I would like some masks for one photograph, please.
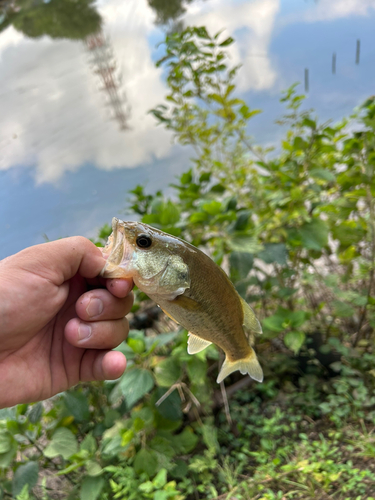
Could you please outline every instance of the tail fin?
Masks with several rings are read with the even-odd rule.
[[[234,361],[230,361],[226,358],[222,366],[219,374],[217,378],[217,383],[221,382],[230,374],[235,371],[239,370],[243,375],[248,373],[250,377],[259,382],[263,382],[263,372],[256,355],[254,350],[251,348],[251,353],[245,358],[238,360]]]

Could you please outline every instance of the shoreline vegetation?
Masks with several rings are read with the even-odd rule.
[[[287,111],[279,122],[285,132],[278,151],[257,146],[247,132],[248,123],[259,113],[236,95],[236,75],[240,68],[230,66],[225,49],[235,41],[198,26],[165,37],[165,56],[157,63],[165,69],[169,92],[164,102],[151,111],[160,125],[172,130],[176,141],[193,149],[192,168],[176,179],[170,199],[161,193],[147,194],[141,185],[131,191],[131,208],[140,220],[185,239],[207,252],[228,274],[242,297],[251,305],[265,330],[255,346],[266,377],[261,385],[237,373],[230,376],[225,386],[215,382],[222,355],[213,345],[193,357],[186,352],[187,334],[159,311],[138,289],[135,294],[129,339],[118,348],[129,358],[126,373],[116,382],[82,384],[48,402],[24,405],[0,411],[0,499],[163,500],[290,500],[370,500],[375,498],[375,358],[374,347],[375,305],[374,283],[375,261],[375,100],[373,96],[340,123],[320,123],[314,112],[303,108],[304,98],[293,85],[281,97]],[[102,247],[111,230],[109,224],[101,229],[95,244]]]

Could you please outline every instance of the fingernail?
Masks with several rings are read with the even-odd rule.
[[[87,325],[88,324],[81,323],[78,329],[78,332],[79,340],[84,340],[90,337],[91,335],[91,326]]]
[[[104,308],[102,300],[101,300],[97,298],[92,298],[89,302],[88,307],[87,305],[86,311],[89,317],[93,317],[97,316],[101,314]]]

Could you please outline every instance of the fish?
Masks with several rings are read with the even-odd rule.
[[[132,278],[136,286],[153,300],[169,317],[188,331],[188,354],[198,353],[213,343],[224,351],[225,359],[217,378],[219,384],[231,373],[238,370],[259,382],[263,382],[263,372],[253,348],[255,334],[262,334],[262,328],[252,309],[238,293],[226,274],[209,256],[188,242],[141,222],[123,221],[114,217],[112,221],[112,232],[102,252],[107,261],[100,274],[105,278]]]

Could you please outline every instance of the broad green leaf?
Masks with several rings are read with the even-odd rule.
[[[89,477],[84,478],[81,485],[80,494],[80,500],[95,500],[99,498],[102,490],[105,484],[105,482],[103,478],[97,476]]]
[[[16,471],[13,477],[12,484],[12,493],[14,497],[15,497],[20,493],[26,484],[29,490],[33,488],[37,484],[39,472],[39,466],[37,462],[33,461],[28,462],[19,466]]]
[[[0,469],[3,468],[7,468],[11,463],[15,457],[16,456],[18,447],[16,441],[14,440],[11,447],[7,452],[0,454]]]
[[[191,356],[187,363],[187,371],[190,379],[193,384],[200,385],[207,383],[207,363],[201,359],[197,356]]]
[[[93,460],[91,460],[86,463],[86,470],[88,475],[91,476],[97,476],[102,474],[103,470],[99,463]]]
[[[122,394],[124,395],[127,406],[130,408],[140,399],[152,389],[154,385],[154,380],[151,373],[147,370],[142,368],[133,368],[135,369],[130,369],[123,375],[119,384]]]
[[[87,434],[84,438],[80,445],[80,450],[83,451],[87,451],[88,455],[91,456],[96,452],[97,448],[97,444],[95,439],[91,434]]]
[[[170,439],[166,439],[168,438],[156,435],[149,443],[149,447],[153,450],[164,456],[168,458],[172,458],[175,454],[175,450],[172,446]]]
[[[179,421],[182,417],[181,400],[177,390],[174,390],[161,404],[156,407],[161,416],[170,421],[174,421],[175,422]],[[166,389],[159,387],[155,392],[154,398],[156,403],[165,393]]]
[[[227,242],[228,246],[230,247],[232,251],[235,251],[249,253],[256,253],[261,250],[261,246],[255,237],[247,236],[235,236],[228,239]]]
[[[180,212],[176,204],[173,203],[169,200],[161,206],[159,210],[159,214],[160,222],[163,226],[171,226],[178,222],[180,218]]]
[[[292,328],[296,329],[303,325],[306,319],[306,313],[303,311],[294,311],[290,313],[289,317],[291,325],[291,329]]]
[[[164,487],[167,482],[167,470],[163,468],[163,469],[160,470],[155,477],[152,482],[156,489],[160,489]]]
[[[78,444],[76,438],[72,432],[68,429],[63,427],[64,428],[58,428],[53,435],[51,441],[45,449],[44,448],[43,454],[48,458],[53,458],[61,455],[66,461],[68,459],[78,451]]]
[[[253,266],[254,256],[250,253],[233,251],[229,256],[230,270],[230,276],[232,281],[236,282],[242,279],[246,278]]]
[[[344,302],[338,300],[334,300],[332,303],[333,309],[334,307],[334,312],[335,316],[344,318],[353,316],[355,314],[355,310],[348,304]]]
[[[222,205],[220,202],[213,200],[213,201],[205,203],[201,207],[204,212],[206,212],[211,215],[215,215],[219,214],[222,210]]]
[[[299,230],[301,237],[302,243],[305,248],[313,250],[320,250],[327,245],[328,241],[328,227],[326,222],[320,219],[315,219],[310,222],[302,226]]]
[[[333,182],[335,181],[335,177],[333,173],[328,170],[320,168],[315,168],[311,170],[310,171],[310,175],[315,178],[323,180],[329,182]]]
[[[128,346],[135,352],[133,353],[139,354],[143,353],[145,349],[145,343],[143,339],[128,338],[127,341]]]
[[[199,440],[197,435],[193,431],[191,427],[186,427],[181,433],[174,436],[172,442],[173,446],[178,454],[184,455],[190,453],[196,446]]]
[[[268,243],[264,245],[264,249],[256,256],[268,264],[277,263],[281,265],[287,265],[287,260],[288,254],[287,249],[284,243]]]
[[[69,391],[64,394],[64,403],[70,415],[72,415],[77,422],[82,422],[90,420],[90,413],[87,396],[81,392],[73,391]]]
[[[170,357],[158,363],[154,370],[154,374],[157,384],[162,387],[169,387],[175,383],[179,379],[181,375],[181,367],[177,359]]]
[[[288,332],[284,337],[284,342],[287,348],[291,349],[295,354],[297,354],[302,346],[305,340],[305,336],[304,332],[298,331],[291,331],[293,332]]]
[[[276,332],[280,332],[284,330],[290,325],[290,318],[291,312],[285,309],[279,307],[275,314],[266,318],[262,322],[262,326],[266,329]]]
[[[35,424],[41,420],[43,413],[43,406],[41,402],[34,404],[31,408],[30,412],[28,414],[28,418],[31,423]]]
[[[188,468],[186,464],[183,460],[179,459],[174,460],[175,466],[170,472],[170,473],[173,478],[182,479],[187,476],[188,472]]]
[[[154,475],[157,470],[158,464],[156,453],[153,451],[142,448],[136,455],[133,465],[134,469],[137,474],[144,472],[150,477]]]
[[[11,449],[13,441],[13,438],[11,434],[8,430],[4,429],[0,431],[0,454],[6,453],[7,452]]]

